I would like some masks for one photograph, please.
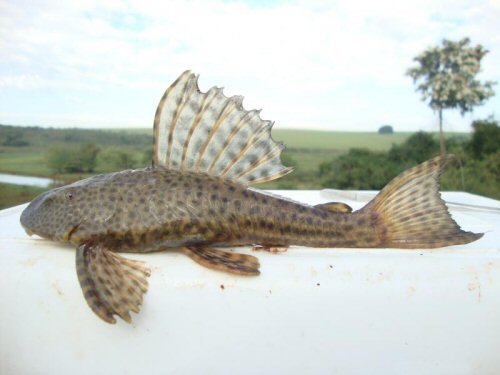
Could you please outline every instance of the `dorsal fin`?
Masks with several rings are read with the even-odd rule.
[[[229,179],[245,184],[253,184],[277,179],[293,170],[282,165],[280,155],[284,145],[273,140],[271,136],[272,122],[261,120],[257,110],[246,111],[242,106],[243,96],[225,97],[221,88],[213,87],[205,93],[200,92],[197,81],[199,77],[187,70],[168,88],[159,103],[154,120],[154,135],[153,166],[161,166],[171,169],[204,173]]]

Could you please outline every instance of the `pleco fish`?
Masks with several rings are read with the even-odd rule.
[[[408,248],[430,248],[469,243],[483,235],[464,231],[453,221],[438,191],[440,174],[452,155],[437,157],[404,172],[393,180],[366,206],[354,213],[347,205],[335,202],[313,206],[306,205],[251,189],[248,185],[272,180],[288,174],[292,169],[281,165],[280,154],[284,146],[271,138],[271,122],[260,119],[259,111],[242,109],[242,96],[225,97],[221,88],[212,87],[206,94],[199,91],[196,75],[187,70],[168,88],[159,103],[154,120],[154,149],[152,167],[124,171],[96,176],[46,192],[33,200],[21,215],[21,223],[26,231],[53,240],[70,242],[76,246],[76,267],[79,281],[86,301],[93,311],[106,322],[115,323],[115,314],[130,323],[130,311],[138,312],[148,285],[149,270],[144,263],[126,259],[115,252],[150,252],[178,248],[198,263],[214,269],[242,275],[259,275],[259,263],[257,257],[218,250],[215,246],[259,245],[265,248],[299,245],[315,247]]]

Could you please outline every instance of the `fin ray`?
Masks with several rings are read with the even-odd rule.
[[[354,210],[350,206],[344,203],[340,202],[327,202],[329,203],[318,204],[314,206],[314,207],[337,213],[350,213]]]
[[[468,243],[481,238],[483,234],[463,231],[452,218],[445,203],[442,199],[439,192],[439,178],[448,163],[454,159],[454,155],[443,155],[427,161],[402,173],[391,181],[373,200],[360,210],[360,212],[369,212],[380,232],[379,234],[384,240],[383,246],[405,248],[431,248]]]
[[[241,275],[259,275],[260,273],[259,269],[260,265],[258,259],[254,256],[243,254],[232,253],[208,247],[195,246],[191,247],[183,247],[181,250],[193,260],[206,267],[225,272]]]
[[[153,166],[161,166],[172,169],[210,174],[245,184],[257,183],[278,178],[293,170],[282,165],[280,157],[284,145],[274,141],[271,136],[272,122],[260,119],[260,111],[253,110],[247,111],[242,107],[243,96],[226,97],[221,88],[213,87],[204,94],[198,88],[198,76],[187,70],[168,88],[160,101],[155,115],[154,128]]]
[[[147,278],[150,274],[149,269],[142,262],[126,259],[98,244],[83,244],[77,248],[76,259],[77,275],[86,301],[95,314],[108,323],[115,323],[115,313],[130,324],[131,320],[130,311],[139,312],[143,299],[143,294],[147,292],[148,286]]]

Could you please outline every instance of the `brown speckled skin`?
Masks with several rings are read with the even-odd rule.
[[[77,245],[89,242],[97,242],[114,251],[135,252],[151,252],[184,245],[198,245],[215,244],[222,246],[253,244],[281,246],[300,245],[319,247],[379,247],[383,244],[384,230],[380,219],[362,211],[350,214],[338,213],[293,202],[253,190],[237,183],[202,174],[169,170],[160,167],[125,171],[97,176],[60,188],[52,190],[35,199],[23,213],[21,219],[23,226],[32,232],[51,239],[68,241]]]

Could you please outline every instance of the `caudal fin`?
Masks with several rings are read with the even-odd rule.
[[[439,193],[439,178],[447,163],[455,157],[451,155],[444,155],[427,161],[402,173],[393,180],[366,206],[362,210],[371,212],[372,217],[380,224],[380,235],[384,240],[382,246],[404,248],[433,248],[459,244],[465,244],[481,238],[483,234],[463,231],[451,217],[446,206]]]

